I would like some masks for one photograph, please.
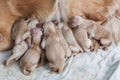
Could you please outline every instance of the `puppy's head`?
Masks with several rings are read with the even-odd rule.
[[[80,25],[84,22],[84,19],[83,18],[79,16],[75,16],[72,20],[72,28],[74,28]]]
[[[19,19],[21,20],[18,20],[15,24],[13,28],[13,34],[14,36],[13,37],[15,41],[15,44],[19,44],[22,40],[23,42],[24,37],[23,39],[23,36],[27,30],[27,22],[23,19]]]
[[[39,24],[39,21],[36,19],[32,19],[28,24],[28,30],[30,30],[36,27],[37,24]]]
[[[63,23],[59,23],[57,26],[57,28],[61,30],[64,26],[64,24]]]
[[[37,28],[34,28],[32,32],[33,40],[35,42],[40,42],[43,34],[42,29],[39,27],[35,27]]]
[[[44,31],[44,33],[48,33],[49,34],[51,32],[55,32],[55,25],[51,22],[46,22],[43,27]]]
[[[88,28],[87,26],[87,30],[89,37],[89,38],[93,38],[95,36],[95,32],[97,27],[94,23],[92,26],[91,24]]]

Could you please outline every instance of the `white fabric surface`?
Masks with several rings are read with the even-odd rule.
[[[20,68],[18,63],[16,63],[9,68],[5,68],[2,63],[3,61],[9,57],[11,52],[10,51],[6,52],[0,52],[0,80],[120,80],[119,75],[120,77],[120,43],[118,46],[112,45],[109,49],[108,51],[99,50],[98,53],[86,53],[80,54],[73,58],[72,56],[67,62],[66,61],[67,66],[64,72],[60,74],[54,74],[49,73],[49,68],[48,64],[42,67],[37,68],[33,73],[31,76],[26,76],[21,73]]]

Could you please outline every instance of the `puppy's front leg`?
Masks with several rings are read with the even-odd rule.
[[[4,65],[7,67],[11,66],[15,61],[16,56],[12,55],[8,60],[6,60]]]
[[[32,39],[30,34],[29,36],[26,40],[27,43],[29,48],[33,47],[32,43]]]
[[[28,31],[24,33],[26,34],[23,35],[23,40],[27,39],[30,35],[31,33],[32,32]]]

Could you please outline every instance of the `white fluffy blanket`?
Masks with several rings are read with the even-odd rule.
[[[2,63],[3,61],[9,57],[11,52],[10,51],[6,52],[0,52],[0,80],[120,80],[119,75],[120,77],[120,43],[118,46],[112,45],[109,49],[108,51],[99,50],[98,53],[86,53],[80,54],[75,57],[72,57],[66,62],[67,64],[66,68],[64,72],[60,74],[52,74],[48,72],[50,72],[48,64],[42,67],[37,68],[33,73],[31,76],[26,76],[22,74],[18,63],[16,63],[12,66],[9,68],[5,68]]]

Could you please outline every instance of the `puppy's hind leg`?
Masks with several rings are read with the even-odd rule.
[[[58,72],[58,69],[55,64],[50,62],[49,65],[51,69],[52,72],[49,73]]]
[[[22,68],[22,70],[23,74],[27,76],[31,75],[33,71],[37,66],[37,64],[34,65],[30,67],[32,68],[30,68],[26,69],[26,67]],[[20,64],[21,66],[21,63]]]
[[[60,64],[62,65],[58,67],[58,73],[64,72],[63,71],[65,67],[65,64]]]
[[[110,45],[111,45],[112,41],[107,39],[101,39],[100,42],[102,45],[104,50],[107,50]]]
[[[16,56],[14,55],[12,55],[12,57],[11,55],[9,59],[5,61],[5,66],[8,67],[12,65],[16,60]]]

